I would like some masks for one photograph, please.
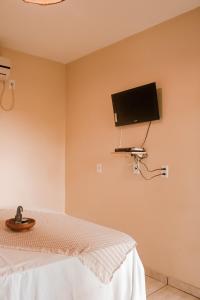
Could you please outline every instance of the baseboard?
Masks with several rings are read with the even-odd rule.
[[[167,276],[164,275],[156,271],[155,271],[148,267],[145,267],[145,274],[150,277],[159,281],[166,285],[168,284],[168,280]]]
[[[192,286],[192,285],[181,281],[171,277],[169,277],[151,269],[152,268],[146,267],[145,268],[145,273],[146,275],[167,285],[168,283],[168,285],[180,290],[200,299],[200,288]]]
[[[189,284],[173,278],[172,277],[168,277],[168,284],[171,286],[176,288],[189,294],[198,298],[200,298],[200,288],[195,287]]]

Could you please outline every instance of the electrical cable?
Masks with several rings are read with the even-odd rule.
[[[148,172],[152,172],[165,170],[163,169],[165,168],[159,168],[151,170],[150,170],[146,164],[142,161],[142,160],[141,158],[140,162],[145,168]]]
[[[120,135],[119,144],[119,148],[123,147],[122,146],[122,128],[120,128]]]
[[[14,89],[14,85],[15,84],[11,83],[12,95],[12,102],[10,106],[11,107],[6,108],[3,103],[3,98],[5,93],[5,89],[6,85],[4,80],[2,81],[3,87],[3,88],[0,95],[0,107],[1,107],[3,111],[9,111],[13,110],[13,109],[15,106],[15,98]]]
[[[144,175],[139,167],[138,168],[138,169],[142,177],[146,180],[151,180],[156,177],[160,176],[164,175],[160,173],[161,174],[157,174],[152,176],[148,178]]]
[[[158,171],[162,171],[166,169],[162,168],[158,168],[151,170],[148,167],[142,160],[147,157],[140,157],[139,155],[135,154],[132,153],[131,155],[133,156],[136,167],[135,170],[138,170],[141,176],[146,180],[151,180],[156,177],[164,175],[164,173],[162,173],[156,174],[150,177],[146,177],[140,167],[139,164],[143,165],[148,173],[152,173]],[[144,140],[143,141],[142,145],[141,143],[141,148],[143,148],[148,137],[149,132],[151,125],[151,120],[148,125]],[[119,144],[119,148],[123,147],[122,146],[122,129],[120,129],[120,135]]]
[[[150,121],[148,126],[144,140],[142,144],[141,143],[141,147],[142,149],[147,139],[150,128],[151,124],[151,121]]]
[[[142,177],[146,180],[151,180],[156,177],[163,175],[163,173],[161,173],[154,175],[150,177],[146,177],[143,172],[139,166],[140,163],[145,166],[147,171],[150,172],[150,171],[146,165],[146,164],[142,162],[142,158],[137,157],[139,156],[134,155],[134,159],[137,169]],[[163,168],[159,168],[159,169],[152,170],[152,172],[156,171],[160,171],[164,170]]]

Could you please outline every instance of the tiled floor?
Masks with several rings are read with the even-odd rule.
[[[146,276],[146,280],[147,298],[149,300],[196,300],[199,298],[194,297],[179,290],[171,287],[162,283],[162,282],[156,280],[150,277]]]

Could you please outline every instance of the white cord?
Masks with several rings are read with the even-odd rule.
[[[119,148],[123,147],[122,146],[122,128],[120,128],[120,135],[119,144]]]
[[[3,86],[0,96],[0,106],[3,111],[10,111],[14,109],[15,103],[14,85],[15,84],[11,83],[12,95],[12,101],[10,107],[5,107],[3,103],[3,99],[5,92],[6,84],[4,79],[2,82]]]

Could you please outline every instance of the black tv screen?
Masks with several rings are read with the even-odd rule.
[[[115,126],[119,126],[148,121],[156,120],[160,119],[159,112],[157,96],[156,83],[155,82],[148,84],[131,89],[117,93],[111,95],[112,99],[113,108],[115,121]]]

